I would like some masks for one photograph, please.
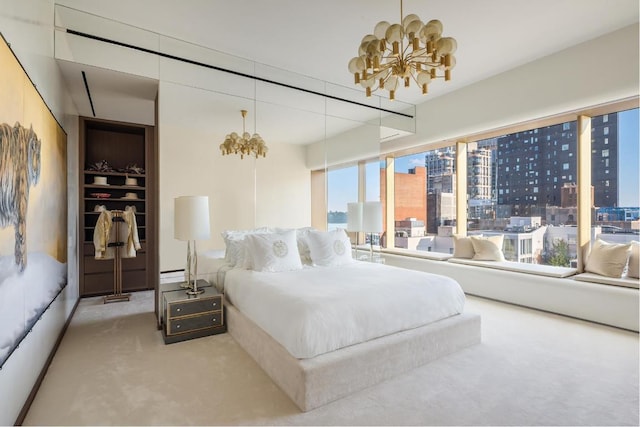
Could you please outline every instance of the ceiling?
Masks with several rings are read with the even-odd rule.
[[[400,2],[388,0],[233,0],[109,0],[54,0],[57,5],[64,6],[282,70],[281,79],[297,74],[331,84],[334,92],[367,103],[363,90],[353,84],[353,76],[347,71],[347,63],[354,56],[363,36],[372,32],[376,23],[384,19],[392,23],[400,22]],[[430,85],[429,94],[423,97],[416,87],[397,89],[395,108],[403,103],[417,104],[572,46],[637,22],[639,10],[638,0],[404,0],[404,14],[415,13],[424,21],[439,19],[444,25],[443,35],[457,38],[456,67],[450,82],[439,80]],[[128,121],[140,121],[133,112],[151,108],[157,92],[157,81],[60,60],[60,66],[80,115],[92,116],[81,72],[86,71],[97,117]],[[318,126],[298,126],[294,123],[287,136],[277,137],[284,142],[308,143],[318,139]],[[268,143],[270,132],[280,132],[261,122],[258,130]],[[241,122],[236,103],[230,101],[227,109],[239,126]],[[349,128],[349,123],[343,123],[340,129]],[[263,111],[275,112],[273,106]]]

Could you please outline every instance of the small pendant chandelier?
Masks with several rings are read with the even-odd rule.
[[[245,129],[245,123],[247,110],[240,110],[243,118],[243,130],[240,136],[236,132],[226,135],[224,142],[220,145],[220,149],[223,155],[236,154],[240,154],[242,160],[245,155],[253,155],[257,158],[260,156],[265,157],[268,150],[268,148],[260,135],[256,133],[250,135]]]
[[[366,96],[370,98],[372,91],[379,89],[389,90],[389,99],[393,100],[400,80],[405,87],[409,87],[412,79],[421,89],[423,94],[428,93],[428,83],[437,78],[442,78],[446,81],[451,80],[451,69],[457,64],[453,55],[458,45],[453,37],[442,37],[443,26],[439,20],[432,20],[424,24],[417,15],[413,14],[403,17],[402,0],[400,0],[400,16],[402,24],[391,24],[386,21],[381,21],[375,26],[374,33],[364,36],[360,45],[357,56],[351,59],[347,67],[354,76],[355,84],[359,84],[366,89]]]

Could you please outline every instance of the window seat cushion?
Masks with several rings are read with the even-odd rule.
[[[565,278],[576,274],[577,270],[574,268],[562,267],[558,267],[546,265],[521,263],[510,261],[483,261],[460,258],[449,258],[448,262],[496,269],[524,273],[550,277]]]
[[[640,279],[631,278],[626,276],[623,276],[619,278],[614,278],[592,273],[582,273],[574,276],[573,279],[579,281],[594,283],[603,284],[626,287],[638,289],[640,284]]]
[[[453,257],[451,255],[446,253],[426,251],[403,249],[385,249],[380,252],[391,254],[427,259],[437,261],[445,261]]]

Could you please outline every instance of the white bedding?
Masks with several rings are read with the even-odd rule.
[[[282,345],[296,358],[309,358],[344,347],[426,324],[461,313],[464,307],[465,295],[456,281],[448,277],[374,263],[356,261],[350,264],[336,267],[306,267],[300,270],[274,273],[237,269],[226,270],[224,281],[225,296],[229,301]]]
[[[224,292],[224,279],[226,271],[230,270],[231,268],[224,259],[224,250],[214,250],[210,251],[204,252],[198,254],[198,268],[197,273],[198,279],[204,279],[217,288],[220,292]]]

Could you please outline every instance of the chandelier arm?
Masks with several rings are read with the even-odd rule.
[[[420,48],[420,49],[416,51],[412,51],[408,53],[407,52],[406,58],[408,59],[412,59],[418,57],[428,57],[426,54],[426,48]],[[423,62],[426,63],[426,62],[427,61]]]

